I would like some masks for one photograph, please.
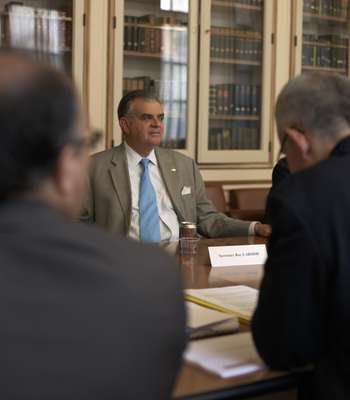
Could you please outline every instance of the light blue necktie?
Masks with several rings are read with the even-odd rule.
[[[141,178],[140,184],[139,203],[139,216],[140,236],[140,240],[144,241],[155,242],[160,242],[160,229],[159,214],[157,204],[156,194],[150,179],[149,172],[148,168],[150,159],[144,158],[139,162],[143,168],[143,172]]]

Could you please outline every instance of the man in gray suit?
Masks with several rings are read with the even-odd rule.
[[[192,159],[172,150],[160,148],[164,130],[164,111],[160,101],[153,93],[144,91],[132,91],[123,97],[118,106],[118,117],[124,140],[122,144],[109,150],[95,154],[92,158],[89,179],[89,193],[82,216],[83,221],[96,223],[111,232],[143,240],[158,241],[179,239],[179,222],[186,221],[196,222],[199,234],[209,237],[218,237],[254,234],[268,237],[270,233],[270,227],[261,223],[236,220],[218,212],[206,195],[204,184],[198,168]],[[148,199],[146,211],[142,209],[143,195],[142,184],[145,172],[141,165],[143,159],[147,159],[148,168],[147,179],[151,181],[152,200]],[[154,223],[150,222],[152,218],[143,215],[156,203],[156,215]],[[146,225],[154,234],[151,238],[142,232],[142,220],[146,221]]]
[[[181,354],[185,344],[185,315],[179,270],[174,259],[153,246],[111,236],[96,227],[71,222],[74,215],[80,211],[86,177],[87,152],[88,137],[74,89],[69,79],[51,67],[17,55],[0,53],[0,274],[0,355],[0,399],[100,400],[115,399],[131,400],[136,399],[162,400],[170,398],[177,371],[181,364]]]

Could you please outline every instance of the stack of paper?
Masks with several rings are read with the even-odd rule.
[[[258,292],[256,289],[245,286],[233,286],[216,288],[200,289],[189,289],[185,290],[185,296],[186,300],[191,301],[204,306],[215,309],[222,312],[237,315],[241,322],[250,322],[256,306],[258,296]]]
[[[264,369],[266,368],[256,351],[252,340],[251,333],[246,333],[222,336],[196,341],[190,342],[189,346],[184,355],[185,360],[196,364],[207,370],[216,374],[223,378],[238,376]]]
[[[191,339],[201,338],[223,334],[232,333],[239,329],[238,319],[234,316],[207,308],[188,301],[186,302],[187,316],[187,329]]]

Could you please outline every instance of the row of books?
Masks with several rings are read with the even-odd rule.
[[[262,41],[258,39],[252,39],[239,37],[235,36],[221,35],[211,35],[210,52],[210,56],[214,58],[220,58],[241,60],[260,61],[262,57]]]
[[[1,19],[0,23],[2,31],[1,33],[2,45],[17,48],[31,50],[38,52],[42,52],[56,54],[71,50],[72,36],[72,31],[71,18],[68,17],[66,12],[62,11],[26,6],[14,3],[11,3],[6,6],[0,17]]]
[[[128,92],[135,90],[150,90],[154,89],[155,83],[153,79],[150,78],[152,77],[146,76],[141,76],[139,77],[127,78],[123,78],[123,93],[125,94]]]
[[[308,66],[330,68],[336,68],[343,69],[347,68],[348,51],[347,48],[336,47],[326,46],[308,45],[304,45],[302,55],[302,63],[304,66]]]
[[[260,135],[257,126],[250,126],[244,121],[235,121],[235,123],[232,127],[218,128],[211,128],[209,132],[209,138],[208,149],[211,150],[255,150],[259,149],[260,143]]]
[[[140,21],[144,17],[125,16],[124,33],[124,50],[151,53],[160,53],[167,50],[178,55],[183,53],[182,48],[187,49],[187,29],[182,29],[177,30],[173,29],[159,29],[159,25],[148,23],[143,25]]]
[[[349,0],[304,0],[303,9],[305,13],[313,13],[315,14],[329,16],[343,18],[348,18]]]
[[[261,32],[259,31],[254,31],[247,29],[239,29],[224,27],[212,26],[210,31],[211,35],[232,36],[250,39],[261,39]]]
[[[306,42],[311,42],[315,44],[324,44],[337,45],[344,46],[348,47],[348,39],[347,37],[343,37],[339,35],[333,34],[303,34],[303,41]]]
[[[256,85],[234,84],[218,84],[216,85],[210,85],[209,92],[209,114],[212,115],[258,115],[260,111],[261,91],[261,87]]]

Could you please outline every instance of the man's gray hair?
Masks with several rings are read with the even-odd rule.
[[[153,101],[157,102],[161,105],[161,101],[157,95],[154,90],[136,90],[129,92],[125,95],[123,97],[120,101],[119,105],[118,106],[118,119],[119,119],[129,114],[133,103],[136,99],[142,99],[146,101]]]
[[[284,87],[278,97],[276,108],[276,118],[278,131],[281,132],[283,128],[295,128],[299,130],[321,138],[337,138],[345,129],[349,130],[350,124],[350,80],[343,76],[337,74],[315,73],[304,73],[289,81]]]

